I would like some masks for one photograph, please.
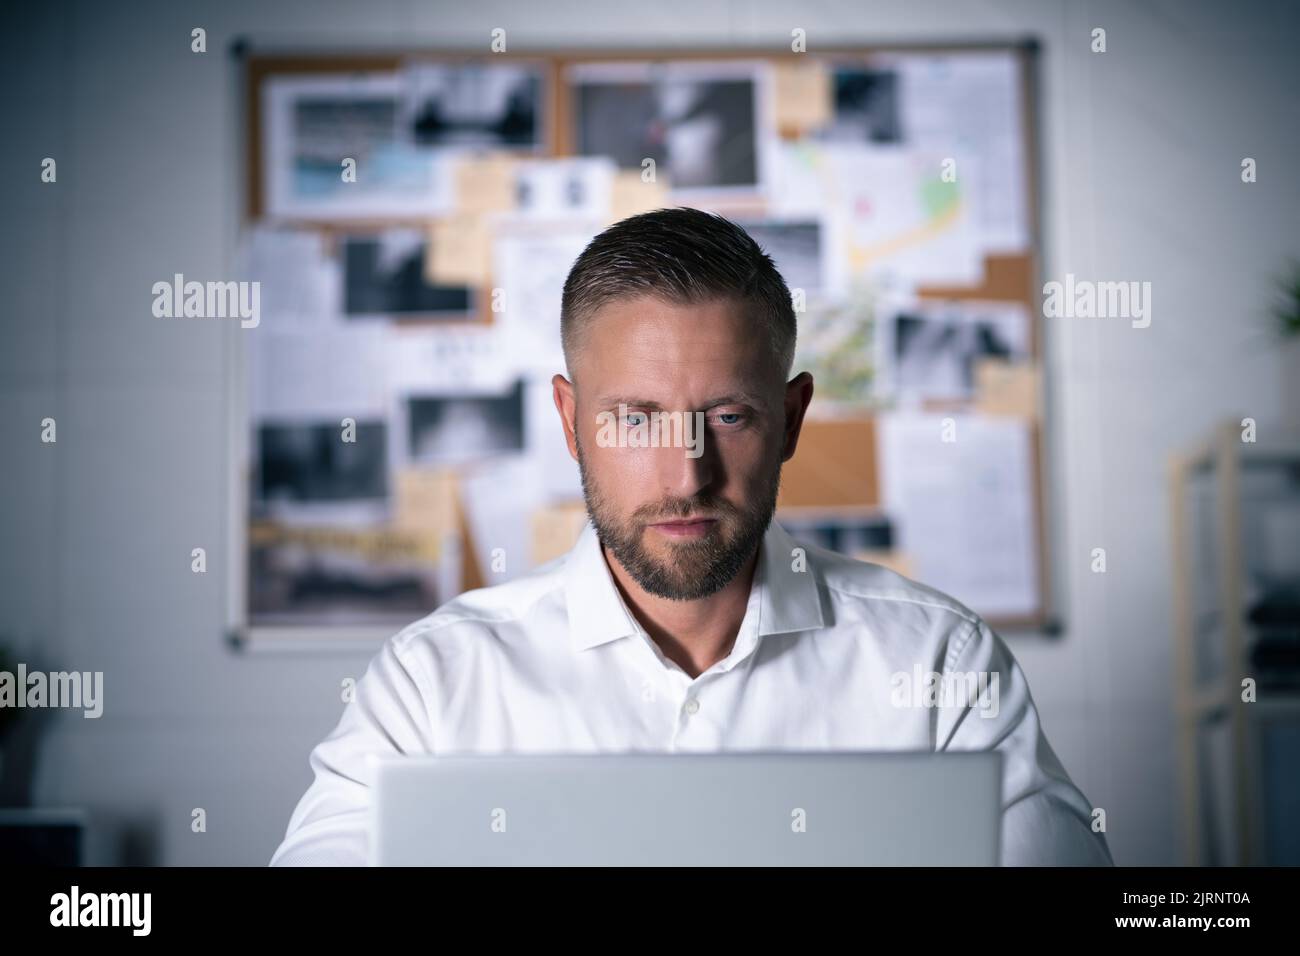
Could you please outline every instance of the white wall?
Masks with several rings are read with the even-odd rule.
[[[1297,180],[1287,161],[1300,152],[1294,38],[1300,19],[1293,4],[982,2],[547,4],[390,2],[156,3],[31,4],[12,10],[2,38],[7,146],[0,154],[6,199],[0,242],[5,312],[0,328],[0,475],[0,631],[31,665],[105,671],[110,707],[98,722],[60,713],[48,721],[35,787],[40,804],[87,806],[96,822],[91,862],[258,864],[267,861],[308,778],[307,752],[340,715],[339,680],[359,675],[368,655],[236,655],[223,644],[225,455],[226,330],[152,320],[146,290],[173,271],[212,276],[229,272],[241,158],[229,41],[239,34],[267,40],[482,46],[491,27],[506,26],[512,46],[782,44],[797,25],[816,43],[1034,36],[1043,42],[1041,97],[1048,274],[1153,282],[1153,325],[1138,332],[1123,322],[1064,320],[1052,331],[1055,495],[1068,629],[1063,638],[1013,637],[1055,747],[1092,802],[1107,809],[1111,846],[1120,864],[1177,863],[1178,810],[1172,732],[1166,457],[1223,416],[1279,418],[1282,362],[1259,330],[1267,278],[1296,247]],[[1110,573],[1091,575],[1085,558],[1093,546],[1108,548]],[[1243,155],[1258,159],[1260,182],[1245,187],[1237,174]],[[191,574],[189,551],[207,546],[212,571]],[[42,157],[58,158],[58,184],[37,181]],[[40,418],[58,419],[57,445],[38,442]],[[208,29],[208,55],[189,52],[191,27]],[[1091,27],[1108,29],[1108,53],[1089,52]],[[191,808],[207,809],[208,833],[190,833]]]

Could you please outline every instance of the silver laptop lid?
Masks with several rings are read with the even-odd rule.
[[[994,865],[998,856],[1000,812],[1000,754],[993,752],[727,752],[719,753],[464,755],[385,759],[377,767],[377,793],[372,807],[371,860],[381,865]]]

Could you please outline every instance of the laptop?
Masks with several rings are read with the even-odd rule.
[[[1000,754],[996,752],[800,752],[776,752],[457,755],[383,759],[378,764],[369,856],[373,865],[398,866],[996,866],[1000,832]]]

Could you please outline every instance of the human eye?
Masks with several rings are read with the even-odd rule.
[[[624,421],[630,427],[637,427],[646,423],[647,419],[646,413],[638,411],[628,411],[624,413]]]
[[[730,428],[734,428],[742,426],[748,422],[749,417],[745,411],[733,409],[719,410],[714,409],[709,415],[715,424]]]

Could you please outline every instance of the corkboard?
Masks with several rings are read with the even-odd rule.
[[[573,144],[573,112],[563,75],[570,65],[599,61],[690,60],[710,61],[766,59],[773,62],[799,55],[843,59],[868,59],[874,54],[936,54],[1001,50],[1015,53],[1021,67],[1030,243],[1024,254],[986,257],[983,281],[975,287],[922,287],[918,294],[925,299],[979,299],[1023,302],[1030,312],[1030,351],[1044,373],[1037,420],[1031,427],[1034,467],[1033,494],[1037,528],[1040,602],[1036,612],[1021,619],[988,619],[994,627],[1058,630],[1052,599],[1047,520],[1049,508],[1044,480],[1047,434],[1043,423],[1051,420],[1045,405],[1048,392],[1040,316],[1041,262],[1037,74],[1038,45],[1032,38],[990,41],[819,46],[810,54],[792,54],[788,49],[764,46],[676,49],[667,54],[632,49],[520,50],[490,55],[495,60],[540,63],[546,80],[543,151],[529,155],[568,156]],[[250,222],[261,218],[266,203],[261,174],[263,149],[261,95],[266,81],[273,76],[393,71],[409,60],[453,62],[483,61],[489,54],[461,50],[412,48],[360,53],[263,50],[241,40],[231,48],[240,69],[244,110],[244,215]],[[809,489],[846,503],[879,499],[873,452],[838,447],[827,421],[807,422],[799,455],[785,466],[791,488],[787,505],[808,500]],[[834,461],[836,465],[871,466],[870,477],[850,484],[827,482],[809,471],[807,462],[795,462],[806,454],[816,460]],[[488,289],[479,289],[480,321],[490,322]],[[735,213],[763,213],[762,202],[742,201],[736,204]],[[348,230],[395,225],[393,219],[368,223],[348,222]],[[478,583],[484,579],[471,558],[466,567],[466,582]],[[857,422],[840,426],[856,430],[855,442],[870,426]]]

